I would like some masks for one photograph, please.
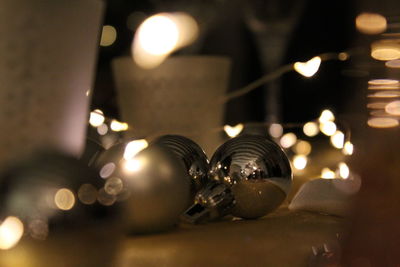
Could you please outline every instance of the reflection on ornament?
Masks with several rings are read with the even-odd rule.
[[[107,175],[104,186],[98,193],[98,200],[101,204],[109,206],[114,204],[117,201],[121,201],[122,212],[123,212],[121,220],[127,230],[131,232],[140,233],[152,232],[165,230],[175,225],[179,219],[180,215],[190,203],[191,179],[183,160],[177,156],[175,152],[165,144],[161,145],[162,140],[155,141],[137,153],[131,153],[130,149],[133,147],[132,151],[136,152],[138,147],[144,147],[138,144],[148,144],[141,140],[136,140],[125,143],[120,143],[103,152],[98,159],[97,165],[99,170],[104,170],[104,166],[114,164],[115,166],[112,171],[107,171]],[[175,149],[181,149],[178,145]],[[133,157],[126,156],[133,154]],[[131,148],[126,144],[131,144]]]
[[[105,119],[104,115],[102,111],[98,109],[96,109],[90,113],[90,117],[89,122],[91,126],[96,127],[97,127],[103,124]]]
[[[284,200],[290,188],[292,180],[292,173],[289,161],[282,149],[275,143],[264,137],[252,135],[242,135],[229,140],[218,148],[214,154],[210,162],[210,178],[212,181],[203,189],[198,192],[195,199],[195,204],[184,213],[183,219],[195,223],[210,220],[230,213],[237,217],[246,218],[257,218],[265,215],[277,208]]]
[[[209,162],[205,153],[200,146],[193,141],[185,137],[177,135],[164,135],[152,142],[152,145],[160,146],[168,149],[172,151],[184,164],[191,180],[193,196],[198,191],[207,183],[208,179],[207,177],[209,169]]]

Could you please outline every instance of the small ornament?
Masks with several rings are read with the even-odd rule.
[[[264,216],[278,207],[284,200],[289,192],[292,180],[292,173],[289,161],[286,155],[280,147],[272,141],[264,137],[255,135],[242,135],[229,140],[218,148],[211,159],[210,166],[210,179],[214,180],[204,188],[197,193],[195,200],[195,204],[184,213],[183,219],[193,223],[209,220],[229,214],[239,217],[249,219],[253,219]]]
[[[55,228],[59,225],[67,226],[72,225],[76,226],[83,222],[88,221],[94,218],[98,219],[105,211],[98,205],[94,205],[96,200],[90,203],[82,201],[82,197],[88,199],[87,195],[88,189],[83,193],[82,188],[90,188],[92,194],[97,194],[97,190],[101,187],[101,180],[92,169],[89,168],[86,163],[66,155],[52,152],[37,152],[35,156],[22,160],[3,172],[0,177],[0,221],[13,216],[22,222],[25,228],[25,232],[37,239],[45,239],[48,233],[50,226]]]
[[[128,145],[135,141],[125,143],[117,144],[100,155],[98,162],[101,177],[106,180],[104,188],[103,196],[111,206],[110,197],[122,200],[122,204],[123,224],[128,230],[134,233],[145,233],[162,231],[172,227],[178,222],[180,214],[190,205],[191,180],[190,179],[183,161],[167,148],[157,145],[151,145],[136,154],[132,154]]]
[[[192,195],[194,196],[200,189],[204,187],[208,180],[209,162],[205,153],[200,146],[190,139],[183,136],[177,135],[165,135],[158,138],[152,142],[152,146],[153,145],[161,146],[171,150],[178,158],[182,160],[191,179],[192,187]]]

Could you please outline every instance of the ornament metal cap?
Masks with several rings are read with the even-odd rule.
[[[231,209],[235,206],[235,200],[232,192],[229,186],[225,184],[213,181],[208,184],[196,194],[195,199],[195,203],[185,211],[181,217],[183,221],[195,224],[196,223],[200,223],[210,221],[214,219],[222,217],[230,213]]]

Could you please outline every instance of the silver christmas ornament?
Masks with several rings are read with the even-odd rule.
[[[186,211],[183,215],[184,220],[194,223],[205,221],[220,217],[229,214],[239,217],[249,219],[253,219],[261,217],[276,209],[284,200],[289,192],[292,180],[292,173],[289,161],[286,155],[283,151],[277,144],[265,137],[254,135],[242,135],[229,140],[218,148],[214,154],[210,162],[210,170],[209,177],[212,181],[206,187],[199,191],[195,198],[195,204]]]
[[[104,197],[114,198],[121,201],[122,211],[122,223],[129,232],[138,233],[145,233],[162,231],[172,227],[178,222],[180,214],[190,205],[191,182],[184,164],[173,152],[166,148],[156,145],[152,145],[142,150],[132,157],[127,157],[127,150],[129,142],[116,145],[103,153],[99,158],[98,164],[100,172],[100,176],[106,180],[103,193]]]
[[[153,141],[151,145],[155,145],[164,147],[172,151],[184,164],[191,180],[191,190],[193,195],[206,185],[208,178],[209,162],[205,153],[199,145],[190,139],[183,136],[177,135],[165,135],[160,137]]]
[[[10,216],[14,216],[24,223],[26,232],[36,239],[45,239],[48,233],[50,227],[57,228],[59,224],[64,227],[69,226],[75,226],[93,219],[97,220],[102,215],[104,211],[101,206],[95,204],[96,200],[97,189],[101,187],[101,180],[92,169],[87,166],[86,163],[66,155],[54,152],[37,152],[34,157],[21,160],[3,172],[0,177],[0,221]],[[94,195],[94,201],[85,203],[80,200],[82,196],[88,198],[88,193]],[[81,192],[84,187],[92,189],[91,191]]]

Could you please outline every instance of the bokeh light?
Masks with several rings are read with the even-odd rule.
[[[377,128],[390,128],[395,127],[399,125],[399,123],[397,119],[389,118],[370,118],[367,123],[370,127]]]
[[[125,170],[129,172],[135,172],[139,171],[142,167],[143,163],[141,160],[137,159],[130,159],[125,161],[123,165]]]
[[[321,178],[326,179],[334,179],[336,176],[335,172],[328,168],[323,168],[321,171]]]
[[[363,33],[368,34],[377,34],[381,33],[385,31],[387,27],[387,21],[385,17],[379,14],[375,13],[361,13],[356,17],[356,21],[355,22],[357,30]]]
[[[136,32],[132,45],[132,54],[135,62],[141,67],[147,69],[154,68],[163,62],[169,54],[176,50],[193,42],[198,37],[198,26],[195,20],[189,15],[185,13],[179,12],[177,13],[163,13],[157,14],[146,19],[139,27]]]
[[[328,122],[321,123],[320,126],[320,131],[324,134],[328,136],[332,136],[336,131],[337,128],[335,123],[331,121],[326,121]]]
[[[392,40],[378,40],[380,41],[376,41],[371,44],[371,57],[377,60],[386,61],[399,59],[400,57],[400,45],[398,41]]]
[[[104,188],[107,193],[111,195],[116,195],[120,193],[122,191],[123,187],[123,183],[121,179],[117,177],[112,177],[108,179],[107,180],[104,187]]]
[[[344,133],[338,130],[330,137],[330,141],[333,146],[338,149],[342,149],[344,146],[344,141],[345,137]]]
[[[271,124],[269,128],[269,132],[270,136],[275,137],[273,138],[278,138],[282,136],[283,132],[283,128],[281,124],[276,123],[272,123],[274,124]]]
[[[304,155],[295,155],[293,159],[293,165],[295,169],[299,170],[303,170],[307,165],[307,161],[308,161],[306,156]]]
[[[317,123],[313,122],[307,122],[303,127],[303,131],[305,135],[311,137],[316,136],[319,132],[319,128]]]
[[[306,62],[298,62],[294,63],[294,70],[300,74],[306,77],[311,77],[315,75],[319,68],[321,63],[321,58],[318,56],[315,57]]]
[[[235,137],[241,133],[244,127],[244,125],[242,124],[238,124],[235,126],[225,125],[224,128],[225,133],[230,137],[232,138]]]
[[[398,100],[396,101],[394,101],[389,103],[385,106],[385,110],[388,114],[395,115],[400,115],[400,101]]]
[[[97,131],[99,135],[105,135],[107,134],[109,129],[107,125],[107,124],[104,123],[102,124],[101,125],[97,127]]]
[[[75,204],[75,197],[72,191],[66,188],[62,188],[57,191],[54,198],[54,202],[59,209],[62,210],[66,211],[72,209]]]
[[[124,157],[125,160],[129,160],[131,159],[138,153],[144,149],[148,147],[148,142],[144,139],[140,139],[138,140],[134,140],[128,143],[125,148],[123,157]]]
[[[369,103],[367,104],[367,108],[372,109],[385,109],[385,108],[388,103],[389,102],[372,102],[374,103]]]
[[[303,140],[299,140],[292,148],[295,153],[300,155],[304,155],[306,156],[310,154],[312,149],[311,144],[308,142]]]
[[[113,121],[112,119],[110,126],[111,130],[116,132],[125,131],[129,129],[128,124],[124,122],[120,122],[114,119]]]
[[[78,193],[78,199],[79,199],[81,203],[88,205],[94,204],[96,202],[97,198],[97,188],[90,184],[84,184],[79,188]]]
[[[330,121],[334,121],[335,120],[335,116],[334,116],[333,112],[327,109],[326,109],[322,111],[320,116],[318,120],[319,120],[320,123],[325,123]]]
[[[399,85],[399,80],[393,79],[371,79],[373,80],[369,80],[368,83],[370,85]]]
[[[116,200],[117,199],[115,195],[111,195],[106,192],[104,188],[102,188],[98,191],[97,200],[101,205],[106,206],[110,206],[114,204]]]
[[[345,142],[343,150],[342,150],[344,155],[352,155],[354,151],[354,146],[350,141],[346,141],[348,142]]]
[[[8,216],[0,225],[0,249],[5,250],[9,249],[15,246],[19,241],[23,235],[24,231],[24,226],[20,219],[16,217],[12,216]]]
[[[344,179],[345,179],[349,178],[350,172],[349,168],[346,163],[342,162],[341,163],[340,162],[338,166],[339,168],[339,176]]]
[[[400,96],[400,92],[394,91],[381,91],[373,94],[368,95],[368,97],[373,98],[393,98],[398,97]]]
[[[105,179],[111,176],[115,170],[116,169],[116,165],[112,162],[108,162],[110,163],[106,163],[100,170],[100,177]]]
[[[280,145],[284,148],[288,148],[292,146],[296,143],[297,139],[297,136],[293,133],[290,132],[283,135],[280,140]]]
[[[104,114],[101,110],[97,109],[93,111],[90,114],[89,122],[91,126],[96,127],[97,127],[103,124],[105,119]]]
[[[105,25],[104,27],[103,25],[101,36],[100,45],[104,47],[110,46],[116,41],[117,37],[117,32],[115,28],[113,26],[109,25]]]
[[[396,60],[392,60],[385,62],[385,66],[391,68],[400,68],[400,60],[398,59],[394,59]]]

